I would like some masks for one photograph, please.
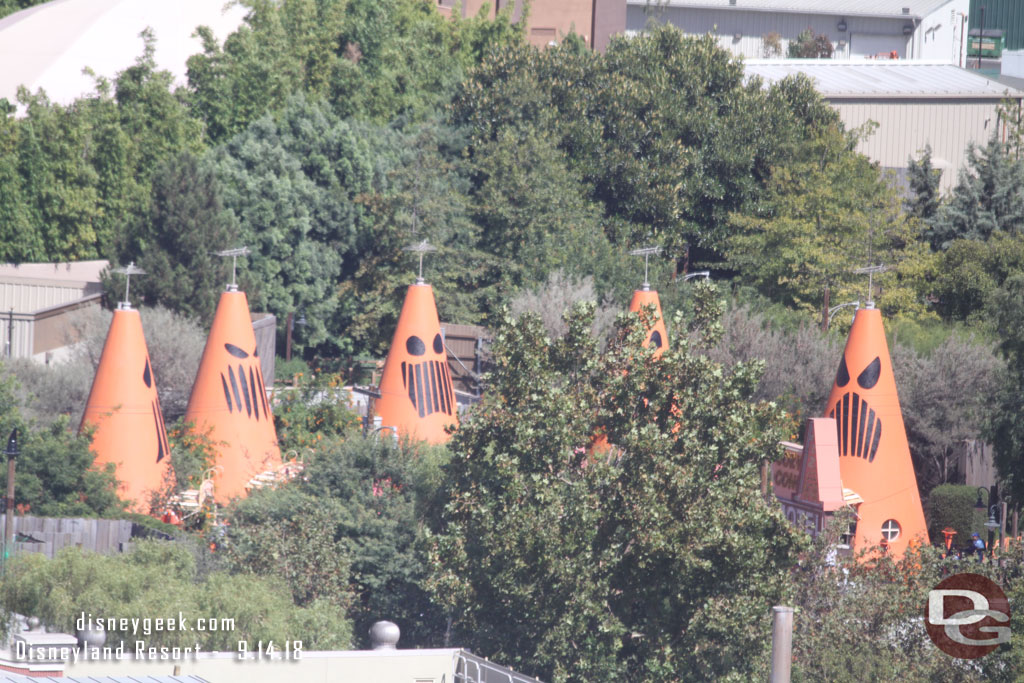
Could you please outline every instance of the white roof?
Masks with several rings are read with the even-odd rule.
[[[739,11],[763,11],[842,16],[896,17],[919,18],[925,17],[952,0],[831,0],[827,1],[823,0],[736,0],[735,5],[728,0],[662,0],[656,3],[649,0],[627,0],[628,5],[663,5],[673,7],[724,9]],[[910,11],[904,12],[904,7]]]
[[[42,87],[52,101],[66,104],[94,90],[94,79],[81,71],[88,66],[98,75],[112,78],[120,71],[132,65],[143,52],[144,44],[139,34],[147,27],[152,28],[156,39],[154,58],[158,68],[171,71],[178,86],[185,83],[187,57],[202,51],[201,40],[191,37],[197,26],[207,25],[221,42],[242,23],[246,10],[236,3],[226,9],[224,0],[55,0],[0,18],[0,96],[14,103],[18,86],[26,85],[32,93]]]
[[[897,98],[941,98],[1001,99],[1005,97],[1024,97],[1024,92],[949,63],[941,62],[894,60],[746,60],[745,65],[746,77],[759,76],[768,84],[801,72],[813,80],[818,91],[829,99]]]

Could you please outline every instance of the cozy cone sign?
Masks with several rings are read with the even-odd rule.
[[[101,468],[110,463],[115,464],[119,498],[130,502],[132,510],[149,513],[152,493],[160,490],[170,460],[167,436],[156,387],[156,383],[145,340],[139,312],[123,304],[114,313],[81,423],[81,429],[94,428],[91,450],[95,453],[95,467]]]
[[[854,544],[855,550],[883,544],[892,555],[901,557],[910,543],[928,543],[927,531],[907,439],[880,310],[866,307],[857,311],[825,411],[826,415],[836,420],[842,485],[858,494],[863,500],[858,509],[857,529]]]
[[[221,295],[185,414],[185,420],[193,423],[199,434],[209,433],[215,452],[214,498],[219,504],[226,504],[232,498],[246,494],[248,484],[256,475],[280,469],[281,461],[271,408],[267,399],[260,361],[246,295],[230,286]]]
[[[458,422],[456,401],[431,286],[420,281],[408,288],[381,378],[380,389],[381,396],[376,403],[376,409],[382,420],[382,425],[396,429],[399,435],[435,443],[446,442],[449,436],[444,428]]]

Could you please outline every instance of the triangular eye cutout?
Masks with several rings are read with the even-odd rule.
[[[844,354],[842,358],[836,377],[836,385],[839,387],[844,387],[848,383],[850,378],[847,367]]]
[[[870,389],[874,387],[880,376],[880,358],[876,356],[874,360],[861,372],[857,379],[858,385],[864,389]]]

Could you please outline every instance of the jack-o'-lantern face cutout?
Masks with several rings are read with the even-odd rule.
[[[233,343],[225,343],[224,348],[229,357],[227,361],[225,370],[220,373],[221,383],[225,400],[229,413],[244,413],[246,418],[256,421],[271,419],[271,415],[258,357],[258,347],[251,354]]]
[[[401,361],[401,370],[403,385],[407,390],[409,399],[421,418],[436,412],[453,415],[455,406],[454,395],[448,370],[443,341],[439,333],[434,336],[429,347],[434,353],[428,355],[428,345],[418,335],[410,335],[405,342],[406,351],[415,359],[423,358],[423,361]]]
[[[151,406],[155,429],[157,436],[157,447],[156,462],[159,463],[170,451],[169,445],[158,394],[154,391],[153,393],[154,397],[151,402]],[[145,362],[142,378],[147,389],[153,388],[153,374],[151,370],[150,360],[147,355]]]
[[[840,455],[858,457],[873,462],[877,453],[883,428],[882,421],[876,414],[870,403],[856,388],[852,388],[839,399],[828,417],[836,418]],[[873,389],[878,382],[881,370],[881,360],[876,355],[873,360],[858,373],[856,380],[857,386],[863,390]],[[835,383],[838,388],[846,387],[850,382],[850,372],[844,354],[838,370]]]

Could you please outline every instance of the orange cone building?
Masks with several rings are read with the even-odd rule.
[[[92,444],[97,469],[113,462],[119,483],[118,496],[129,502],[133,510],[147,514],[150,510],[152,494],[161,489],[170,460],[170,452],[166,431],[139,312],[123,302],[114,313],[82,420],[81,429],[94,428]]]
[[[633,312],[640,312],[643,307],[653,305],[657,316],[657,320],[653,324],[648,331],[647,337],[644,343],[644,348],[654,347],[654,358],[660,358],[667,348],[668,340],[667,330],[664,321],[659,297],[656,291],[651,290],[646,285],[643,289],[635,290],[628,308]]]
[[[455,392],[452,383],[431,286],[419,280],[408,288],[383,371],[380,386],[381,397],[376,401],[376,409],[385,427],[394,427],[400,435],[435,443],[446,442],[449,437],[444,427],[458,423]]]
[[[857,311],[825,412],[837,422],[841,484],[864,499],[857,509],[858,516],[854,550],[882,544],[893,556],[902,557],[910,543],[928,543],[927,530],[912,462],[880,311],[870,307]]]
[[[185,414],[185,419],[192,422],[199,433],[208,433],[217,452],[214,480],[214,499],[223,505],[235,497],[245,495],[251,479],[261,474],[279,470],[282,464],[271,409],[268,401],[246,295],[230,285],[221,295]]]

